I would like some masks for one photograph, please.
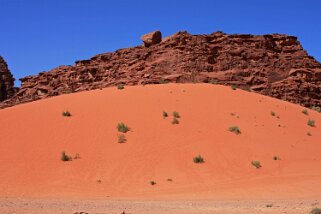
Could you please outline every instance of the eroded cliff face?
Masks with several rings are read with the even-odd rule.
[[[183,83],[188,82],[200,82],[232,85],[270,96],[307,106],[321,106],[321,65],[303,49],[296,37],[276,34],[256,36],[252,35],[225,34],[221,32],[205,35],[192,35],[186,32],[179,32],[164,39],[160,42],[146,47],[144,45],[130,48],[120,49],[115,52],[96,55],[90,59],[77,61],[74,66],[61,66],[47,72],[42,72],[38,75],[21,78],[22,85],[18,92],[11,98],[5,101],[1,106],[8,106],[61,94],[95,89],[122,84],[130,85],[143,84],[155,84],[167,82]]]
[[[13,96],[14,92],[14,79],[9,69],[8,68],[7,64],[4,59],[0,56],[0,101],[6,100],[7,99]]]

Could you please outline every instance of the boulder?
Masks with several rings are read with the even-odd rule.
[[[150,47],[152,45],[160,43],[162,40],[162,36],[161,32],[157,30],[158,31],[151,32],[146,34],[142,36],[141,37],[142,40],[145,47]]]

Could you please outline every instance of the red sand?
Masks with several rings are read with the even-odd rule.
[[[0,128],[1,132],[0,149],[0,197],[65,197],[96,198],[101,197],[124,198],[239,199],[258,199],[275,198],[298,199],[321,198],[321,114],[308,109],[309,116],[302,113],[303,107],[279,100],[240,90],[233,90],[229,87],[206,84],[167,84],[127,87],[123,90],[112,88],[65,95],[0,110]],[[122,121],[132,129],[126,134],[127,142],[122,144],[117,142],[118,131],[115,126]],[[81,158],[66,162],[60,160],[62,150],[73,157],[78,152]],[[179,125],[171,125],[173,111],[178,111],[181,116]],[[205,163],[196,165],[193,161],[193,157],[200,154],[205,159]],[[242,133],[237,135],[228,131],[229,126],[238,125]],[[255,169],[251,164],[251,160],[259,160],[263,168]],[[308,118],[316,121],[316,127],[307,126]],[[63,110],[70,110],[72,117],[62,117]],[[162,111],[167,111],[170,116],[164,120],[162,116]],[[276,155],[282,160],[272,160]],[[151,180],[157,183],[153,186],[149,184]],[[275,112],[276,116],[271,116],[271,111]],[[311,132],[312,136],[308,136],[306,132]]]

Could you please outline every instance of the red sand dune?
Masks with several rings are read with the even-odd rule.
[[[115,198],[213,198],[217,199],[286,198],[312,198],[321,196],[321,114],[308,109],[308,116],[302,113],[303,107],[279,100],[240,90],[233,90],[229,87],[206,84],[167,84],[127,87],[123,90],[112,88],[64,95],[0,110],[0,128],[1,132],[0,145],[0,197],[85,197],[92,198],[109,196]],[[115,126],[122,121],[132,129],[126,135],[127,143],[117,143],[118,132]],[[62,150],[73,157],[77,152],[81,158],[66,162],[60,160]],[[181,116],[178,126],[171,124],[173,111],[177,111]],[[242,133],[238,135],[228,131],[229,126],[237,125]],[[195,164],[192,158],[200,154],[206,161],[202,164]],[[263,166],[259,169],[254,168],[250,162],[254,160],[259,160]],[[315,120],[317,126],[311,127],[307,125],[308,118]],[[63,110],[71,111],[72,117],[62,117]],[[162,115],[162,111],[168,111],[169,117],[164,119]],[[276,155],[282,160],[272,160]],[[156,185],[151,186],[150,181],[155,181]],[[272,110],[277,115],[271,116]],[[313,136],[308,136],[309,131]]]

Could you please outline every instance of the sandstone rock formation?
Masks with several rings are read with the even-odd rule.
[[[152,45],[160,43],[162,39],[162,35],[160,31],[153,31],[155,32],[151,32],[142,36],[141,38],[145,47],[150,47]]]
[[[192,35],[187,32],[178,32],[147,48],[143,46],[121,49],[111,53],[99,54],[87,60],[79,60],[72,66],[61,66],[47,72],[42,72],[38,75],[21,78],[22,85],[18,92],[11,98],[2,103],[3,107],[61,94],[101,88],[121,84],[133,85],[140,84],[156,84],[166,82],[175,82],[179,83],[192,82],[200,82],[232,85],[263,94],[307,106],[321,106],[321,64],[308,54],[302,47],[296,37],[278,34],[254,36],[250,35],[227,34],[220,32],[204,35]]]
[[[0,101],[2,101],[9,98],[13,96],[14,92],[14,79],[11,73],[8,68],[7,64],[1,56],[0,57]]]

